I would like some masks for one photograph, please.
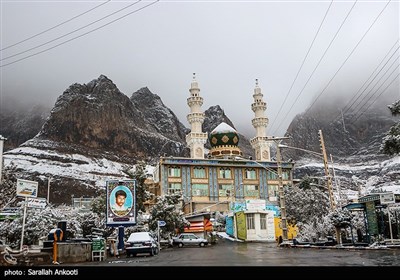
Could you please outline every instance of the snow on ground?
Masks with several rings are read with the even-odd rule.
[[[336,170],[359,171],[365,170],[368,169],[378,169],[389,168],[400,164],[400,156],[394,156],[393,158],[380,162],[375,161],[359,163],[355,164],[341,164],[335,163],[333,164],[333,168]],[[324,168],[323,161],[317,161],[308,159],[306,160],[300,160],[296,162],[297,168],[302,167],[311,167]],[[329,167],[332,167],[332,163],[328,163]]]
[[[217,232],[217,236],[221,238],[227,239],[232,241],[243,242],[242,240],[236,239],[230,236],[225,232]]]
[[[43,150],[30,147],[20,147],[4,153],[4,164],[5,168],[14,166],[18,169],[29,171],[29,173],[36,173],[70,178],[85,181],[87,180],[94,181],[96,186],[106,186],[106,180],[119,179],[129,179],[123,171],[131,167],[126,164],[112,161],[105,159],[91,158],[78,154],[64,154],[51,150]],[[150,166],[146,167],[146,172],[153,174],[154,167]]]

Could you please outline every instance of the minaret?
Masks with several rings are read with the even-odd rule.
[[[190,149],[190,157],[197,159],[204,159],[204,145],[207,140],[207,133],[202,133],[202,125],[204,121],[205,117],[204,111],[202,113],[201,107],[203,103],[203,98],[199,94],[200,90],[197,82],[195,77],[195,73],[193,73],[193,80],[191,83],[191,87],[189,90],[191,96],[187,99],[187,103],[190,108],[191,112],[187,115],[187,119],[191,127],[191,131],[186,137],[186,142]]]
[[[254,101],[251,106],[252,109],[256,116],[252,120],[252,124],[256,131],[256,136],[250,140],[251,145],[255,152],[256,160],[270,161],[270,142],[269,142],[266,134],[266,130],[268,123],[268,118],[264,115],[267,107],[266,102],[263,101],[263,95],[259,86],[258,85],[258,79],[256,79],[256,84],[253,95]]]

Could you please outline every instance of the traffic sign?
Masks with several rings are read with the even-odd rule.
[[[166,222],[164,221],[158,221],[158,226],[160,226],[161,227],[166,225]]]

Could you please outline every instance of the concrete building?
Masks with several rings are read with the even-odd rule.
[[[154,181],[159,187],[162,194],[181,192],[184,198],[183,211],[188,215],[204,212],[211,212],[218,211],[224,213],[234,210],[235,206],[248,200],[264,200],[264,209],[257,209],[253,212],[248,209],[241,209],[264,219],[272,213],[279,216],[279,184],[286,185],[292,185],[292,162],[284,162],[271,161],[270,147],[273,142],[273,138],[266,135],[266,128],[269,120],[265,115],[266,105],[257,80],[253,95],[254,101],[250,106],[256,115],[252,122],[257,134],[251,140],[252,146],[255,150],[256,160],[243,158],[242,153],[238,145],[240,139],[236,130],[224,122],[220,124],[210,133],[208,140],[212,148],[206,153],[204,146],[207,139],[207,133],[200,130],[204,119],[204,114],[201,110],[203,99],[200,95],[200,89],[194,75],[189,91],[190,95],[187,102],[190,108],[188,119],[192,129],[186,138],[190,151],[190,158],[174,157],[162,157],[154,172]],[[281,181],[278,175],[278,168],[279,164],[281,168]],[[256,236],[259,232],[252,232],[249,236]],[[258,221],[253,225],[261,225]]]

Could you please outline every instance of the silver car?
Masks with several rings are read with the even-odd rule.
[[[203,247],[206,245],[208,245],[208,240],[203,238],[199,237],[192,233],[183,233],[173,238],[173,245],[180,247],[192,245]]]

